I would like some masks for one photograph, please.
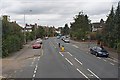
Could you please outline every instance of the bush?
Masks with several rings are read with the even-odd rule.
[[[2,51],[2,56],[5,57],[9,55],[13,52],[15,52],[21,49],[22,48],[21,39],[21,38],[16,35],[10,35],[12,36],[8,36],[4,41],[3,39],[3,42],[2,46],[3,44],[2,49],[3,53]]]

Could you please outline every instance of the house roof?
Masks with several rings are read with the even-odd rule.
[[[92,23],[92,26],[94,26],[94,28],[100,28],[100,26],[101,28],[100,23]]]

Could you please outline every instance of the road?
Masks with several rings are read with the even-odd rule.
[[[111,78],[113,80],[118,80],[118,63],[110,58],[107,58],[97,57],[89,53],[88,51],[86,52],[78,47],[79,43],[77,45],[72,43],[72,40],[71,43],[64,43],[62,40],[54,38],[50,38],[46,40],[43,40],[43,44],[41,49],[32,49],[31,45],[27,45],[30,46],[21,54],[16,58],[16,57],[13,59],[7,59],[12,61],[11,66],[10,70],[8,66],[6,63],[7,68],[3,67],[3,77],[10,78],[28,78],[34,80],[37,78],[72,78],[79,79],[79,78],[87,80],[93,80],[91,79],[101,80],[107,78]],[[58,48],[58,43],[62,43],[60,44],[65,46],[65,51],[63,52],[61,52],[59,46]],[[12,62],[13,63],[15,63],[13,67]],[[3,64],[5,67],[4,63]],[[17,65],[17,69],[16,67]]]

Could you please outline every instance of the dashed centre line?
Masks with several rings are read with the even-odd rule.
[[[33,79],[35,76],[35,74],[33,74]]]
[[[68,52],[67,52],[70,56],[74,56]]]
[[[72,65],[73,65],[72,62],[70,62],[66,57],[65,59]]]
[[[37,72],[38,65],[36,64],[34,71],[33,78],[36,76],[36,72]]]
[[[72,45],[76,48],[80,48],[78,46],[74,45]]]
[[[35,75],[36,71],[36,69],[34,72]]]
[[[82,61],[81,63],[78,59],[74,58],[76,61],[82,65]]]

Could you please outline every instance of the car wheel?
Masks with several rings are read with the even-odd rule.
[[[93,54],[91,50],[90,52],[92,54]]]

